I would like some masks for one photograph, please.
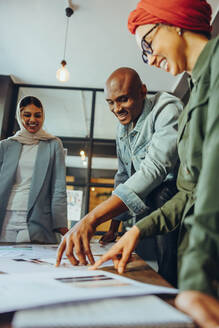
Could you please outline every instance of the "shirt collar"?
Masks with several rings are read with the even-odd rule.
[[[192,71],[192,72],[191,78],[194,85],[200,78],[203,74],[206,69],[206,64],[207,66],[210,59],[209,57],[209,53],[211,53],[211,49],[215,46],[215,39],[210,40],[212,41],[207,42],[207,43],[200,54],[198,58]]]

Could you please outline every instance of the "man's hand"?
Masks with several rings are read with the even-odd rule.
[[[110,250],[99,259],[91,268],[92,270],[96,269],[102,264],[107,261],[111,259],[113,260],[115,269],[117,270],[119,274],[123,273],[128,262],[132,252],[135,248],[137,243],[140,236],[140,232],[138,228],[134,225],[129,231],[124,234],[116,244],[112,246]]]
[[[103,245],[108,243],[113,242],[116,240],[118,234],[118,230],[120,223],[120,221],[115,220],[111,220],[111,224],[108,232],[107,232],[100,238],[99,243]]]
[[[60,264],[64,251],[70,262],[74,265],[81,264],[86,265],[87,263],[86,256],[90,263],[94,265],[94,259],[90,247],[90,240],[94,233],[97,225],[98,225],[118,215],[127,210],[126,205],[121,201],[119,197],[112,195],[110,198],[100,204],[75,225],[63,238],[59,246],[57,256],[56,267]]]
[[[80,221],[70,230],[68,232],[63,238],[59,246],[57,254],[56,266],[59,266],[64,252],[65,250],[66,255],[73,266],[74,265],[78,265],[78,263],[85,265],[87,264],[86,256],[91,264],[94,264],[94,259],[90,247],[90,240],[93,235],[95,231],[96,226],[90,222],[89,215]]]
[[[110,230],[107,232],[100,238],[99,243],[103,245],[108,243],[113,242],[116,240],[117,236],[117,232],[114,232]]]

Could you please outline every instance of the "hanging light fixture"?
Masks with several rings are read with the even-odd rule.
[[[87,161],[86,154],[84,150],[81,150],[80,153],[81,158],[83,166],[87,166]]]
[[[67,19],[65,34],[64,52],[63,59],[61,62],[61,68],[59,68],[56,72],[56,77],[59,81],[64,82],[68,81],[70,76],[70,75],[66,67],[67,63],[65,59],[66,51],[67,41],[68,31],[69,19],[72,15],[74,12],[71,7],[67,7],[65,10],[66,15]]]

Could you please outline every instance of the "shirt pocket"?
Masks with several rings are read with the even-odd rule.
[[[147,152],[147,145],[146,145],[140,149],[137,153],[135,157],[137,159],[139,166],[141,162],[145,159]]]

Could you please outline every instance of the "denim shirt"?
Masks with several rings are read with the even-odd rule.
[[[118,125],[116,144],[117,144],[118,170],[115,176],[115,189],[113,194],[119,197],[126,205],[132,214],[137,215],[147,211],[146,199],[150,192],[163,182],[167,177],[167,175],[174,171],[178,157],[177,148],[177,137],[178,119],[183,107],[182,102],[176,97],[165,92],[160,92],[149,99],[145,99],[143,110],[134,128],[131,131],[130,125]],[[121,215],[116,219],[125,220]]]

